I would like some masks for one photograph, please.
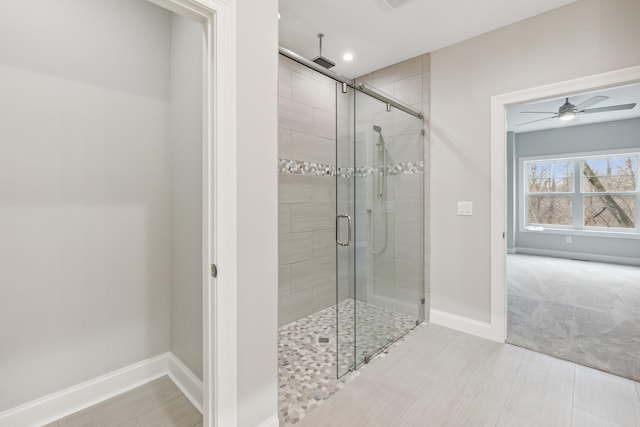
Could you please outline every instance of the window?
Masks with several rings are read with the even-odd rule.
[[[522,167],[524,178],[524,223],[526,228],[539,230],[549,228],[585,230],[595,231],[638,232],[638,206],[640,202],[640,196],[638,180],[638,153],[582,157],[567,159],[551,159],[524,161]]]
[[[528,202],[528,215],[530,224],[572,225],[572,217],[573,167],[573,162],[567,161],[545,161],[543,162],[531,162],[527,164],[527,181],[529,197]]]
[[[638,190],[637,180],[638,164],[638,157],[628,156],[617,157],[597,158],[582,160],[581,165],[583,173],[582,194],[584,211],[583,220],[584,227],[602,227],[635,229],[638,225],[636,221]]]

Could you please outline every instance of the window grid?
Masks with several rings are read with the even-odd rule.
[[[523,173],[524,203],[522,216],[525,227],[540,226],[551,229],[593,232],[607,231],[612,232],[636,233],[640,232],[640,178],[638,173],[640,169],[640,153],[626,153],[620,154],[608,153],[595,156],[584,156],[572,158],[548,158],[523,161],[522,166]],[[613,159],[628,159],[632,159],[633,185],[636,189],[624,191],[585,191],[584,163],[592,161],[605,161]],[[635,208],[630,211],[636,213],[629,218],[634,222],[632,227],[618,227],[585,225],[585,198],[604,198],[610,205],[611,199],[621,205],[622,198],[630,199],[631,197],[635,199]],[[555,191],[531,191],[530,166],[534,164],[545,164],[549,165],[561,162],[570,163],[572,167],[572,191],[563,192]],[[571,196],[571,221],[560,224],[549,224],[530,221],[530,202],[532,197],[543,197],[550,198]],[[596,174],[600,181],[603,176]],[[616,213],[621,209],[613,209]]]

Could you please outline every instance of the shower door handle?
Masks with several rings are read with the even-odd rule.
[[[348,246],[351,244],[352,240],[352,219],[350,215],[346,214],[341,214],[336,216],[336,242],[341,246]],[[339,223],[341,218],[345,218],[347,219],[348,227],[348,238],[347,242],[342,242],[339,237]]]

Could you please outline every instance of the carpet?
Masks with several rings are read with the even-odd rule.
[[[640,267],[618,265],[525,255],[507,255],[508,316],[507,342],[516,345],[638,381],[640,380]]]

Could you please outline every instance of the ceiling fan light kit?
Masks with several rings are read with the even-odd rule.
[[[572,112],[564,112],[566,113],[562,113],[559,117],[560,120],[567,121],[574,119],[576,117],[576,113]]]

